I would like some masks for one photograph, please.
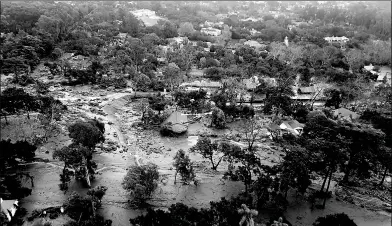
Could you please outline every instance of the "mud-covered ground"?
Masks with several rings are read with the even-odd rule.
[[[127,194],[122,188],[121,183],[128,167],[135,164],[135,155],[141,158],[141,164],[151,162],[157,164],[162,178],[157,191],[150,203],[154,206],[165,208],[177,202],[196,207],[208,207],[210,201],[214,201],[237,194],[244,188],[242,183],[221,180],[228,163],[222,162],[217,172],[210,170],[210,163],[197,154],[190,154],[191,160],[195,162],[197,178],[200,182],[198,186],[174,184],[174,170],[172,166],[173,158],[177,150],[182,149],[186,151],[197,142],[197,135],[202,131],[219,135],[226,133],[234,133],[240,122],[235,122],[225,131],[212,130],[205,126],[203,121],[191,124],[187,135],[177,138],[171,138],[161,137],[158,131],[142,129],[131,125],[140,120],[140,113],[133,108],[136,101],[129,101],[130,90],[112,91],[92,89],[86,86],[76,87],[60,87],[51,87],[52,94],[68,106],[68,111],[63,116],[59,124],[63,132],[52,138],[44,145],[37,150],[37,158],[42,159],[47,159],[48,162],[38,161],[23,167],[34,176],[35,186],[31,195],[21,201],[21,205],[30,211],[51,206],[57,206],[62,204],[71,191],[86,193],[87,189],[77,182],[71,183],[68,193],[64,194],[59,188],[59,175],[62,168],[62,163],[52,159],[52,154],[54,150],[70,143],[66,130],[66,126],[78,120],[97,117],[105,123],[105,133],[106,141],[102,148],[98,148],[94,158],[98,165],[96,178],[92,185],[103,185],[109,187],[103,199],[103,206],[101,213],[107,218],[113,220],[113,225],[129,225],[129,218],[139,215],[144,210],[136,210],[129,207]],[[360,226],[377,225],[377,226],[390,225],[391,214],[370,211],[352,204],[332,199],[327,204],[326,209],[311,211],[307,202],[292,200],[286,214],[290,222],[296,225],[310,225],[317,217],[332,213],[345,212]],[[6,125],[1,120],[2,139],[11,138],[15,139],[35,133],[40,132],[36,116],[32,115],[30,121],[24,116],[10,118],[10,124]],[[265,164],[272,164],[280,161],[282,155],[275,147],[260,154]],[[269,217],[260,212],[260,218]],[[52,225],[63,225],[59,221]]]

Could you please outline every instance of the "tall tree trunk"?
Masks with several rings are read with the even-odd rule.
[[[87,184],[89,188],[91,187],[90,174],[89,174],[87,166],[83,167],[85,168],[85,177]]]
[[[329,170],[331,169],[328,169],[325,176],[322,186],[320,190],[320,192],[322,192],[324,188],[326,182],[329,174]]]
[[[328,192],[332,176],[333,171],[331,168],[329,178],[325,194],[323,204],[323,208],[325,208],[326,201],[327,197],[326,196]]]
[[[94,203],[93,198],[91,195],[91,202],[93,214],[94,219],[96,216],[96,212]]]
[[[175,175],[175,179],[174,184],[176,184],[176,178],[178,171],[176,169]]]
[[[382,179],[379,185],[381,185],[379,186],[383,185],[384,181],[385,180],[388,169],[389,168],[385,167],[385,171],[384,171]]]

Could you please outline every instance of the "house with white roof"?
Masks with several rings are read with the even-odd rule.
[[[350,40],[346,37],[345,36],[341,37],[336,37],[332,36],[334,37],[325,37],[324,40],[325,40],[329,43],[338,43],[343,44],[349,41]]]
[[[202,28],[201,30],[201,33],[212,36],[217,36],[221,35],[221,32],[223,32],[219,29],[214,28],[210,27],[206,28]]]

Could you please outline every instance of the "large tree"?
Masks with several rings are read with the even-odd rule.
[[[221,162],[224,156],[220,151],[219,149],[221,148],[219,144],[220,143],[216,141],[212,142],[208,137],[199,137],[197,142],[194,146],[189,149],[189,151],[195,153],[195,152],[200,154],[211,162],[213,170],[217,170],[217,168]]]

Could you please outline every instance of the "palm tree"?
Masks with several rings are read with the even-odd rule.
[[[242,215],[241,221],[239,223],[240,226],[244,225],[245,226],[252,226],[256,225],[254,223],[253,217],[258,215],[258,211],[253,209],[249,209],[245,204],[242,204],[240,210],[239,208],[238,213]]]
[[[281,217],[279,217],[278,221],[274,221],[274,223],[270,226],[288,226],[288,224],[284,223],[283,222],[283,218]]]

